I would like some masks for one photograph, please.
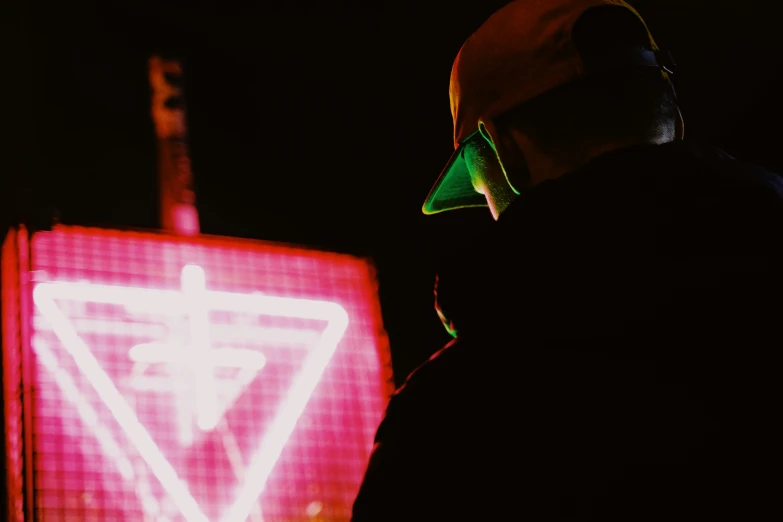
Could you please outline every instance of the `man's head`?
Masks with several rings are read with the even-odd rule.
[[[469,206],[488,206],[496,219],[520,192],[576,169],[599,154],[628,145],[669,142],[682,136],[682,121],[668,74],[670,69],[638,14],[621,0],[516,0],[491,17],[462,47],[452,70],[450,92],[456,152],[428,197],[423,210],[428,214]]]

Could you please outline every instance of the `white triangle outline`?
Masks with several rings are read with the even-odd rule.
[[[125,399],[66,316],[56,304],[56,299],[126,305],[130,303],[149,300],[157,307],[182,306],[183,293],[177,291],[65,282],[42,282],[35,285],[32,298],[40,313],[49,321],[55,334],[106,405],[119,425],[188,522],[210,522],[196,501]],[[256,294],[243,294],[205,290],[210,310],[223,310],[263,315],[326,321],[327,325],[295,379],[286,397],[279,406],[271,425],[261,437],[255,456],[251,459],[233,503],[221,518],[221,522],[244,522],[250,514],[257,499],[264,489],[270,473],[346,330],[349,318],[344,308],[334,302],[287,298]]]

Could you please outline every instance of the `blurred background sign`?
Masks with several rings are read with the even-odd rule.
[[[174,235],[59,226],[28,236],[24,228],[12,230],[3,249],[3,366],[12,520],[68,521],[245,522],[304,520],[347,521],[392,384],[388,345],[381,322],[374,269],[367,259],[277,244],[209,237],[190,239]]]

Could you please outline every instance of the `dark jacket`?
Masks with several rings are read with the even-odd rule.
[[[458,338],[417,369],[394,395],[376,437],[376,445],[354,508],[353,522],[408,520],[653,521],[734,519],[747,520],[780,516],[776,476],[780,468],[780,352],[783,186],[778,176],[714,150],[681,142],[663,145],[632,147],[601,156],[577,172],[544,183],[516,200],[488,235],[471,241],[439,275],[438,304],[457,328]]]

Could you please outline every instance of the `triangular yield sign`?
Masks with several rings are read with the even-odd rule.
[[[101,365],[64,311],[57,305],[57,300],[123,306],[129,309],[146,310],[182,310],[184,314],[199,316],[191,335],[207,335],[201,329],[208,319],[205,310],[215,310],[319,321],[325,321],[327,325],[296,376],[285,398],[259,441],[254,455],[242,478],[234,501],[221,518],[221,522],[244,522],[250,513],[296,424],[347,328],[349,316],[340,305],[332,302],[276,297],[259,294],[243,294],[205,290],[203,269],[195,265],[187,265],[182,272],[183,291],[159,290],[73,282],[38,282],[33,292],[34,302],[43,317],[47,319],[63,347],[100,397],[135,448],[188,522],[210,522],[203,510],[111,378]],[[57,361],[46,353],[38,353],[52,372]],[[219,410],[212,409],[213,414],[220,414]]]

